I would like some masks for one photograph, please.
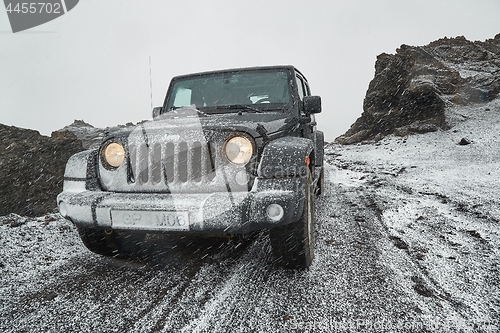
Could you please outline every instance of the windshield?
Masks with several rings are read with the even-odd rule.
[[[239,72],[215,74],[191,78],[180,79],[175,82],[168,102],[167,111],[169,111],[188,106],[207,111],[221,109],[226,109],[232,106],[236,108],[245,108],[248,110],[270,110],[283,109],[285,105],[290,104],[290,96],[287,71],[277,70],[276,71],[254,72]]]

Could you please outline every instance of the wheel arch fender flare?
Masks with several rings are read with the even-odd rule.
[[[294,137],[283,137],[270,142],[265,146],[263,151],[257,171],[258,177],[263,178],[278,178],[298,176],[305,176],[307,168],[309,167],[306,163],[306,157],[309,157],[314,151],[314,144],[312,140],[306,138]]]
[[[87,189],[92,189],[88,187],[94,187],[97,185],[98,173],[98,149],[93,149],[80,152],[73,155],[69,158],[66,164],[64,175],[64,181],[85,181]]]

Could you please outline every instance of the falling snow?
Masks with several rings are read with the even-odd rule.
[[[149,234],[143,245],[147,254],[144,258],[127,260],[101,257],[84,249],[73,224],[56,215],[28,218],[12,214],[0,218],[0,332],[52,332],[73,331],[106,332],[413,332],[458,332],[462,331],[497,332],[500,328],[500,232],[500,186],[500,156],[499,147],[500,101],[496,100],[486,105],[447,109],[447,116],[453,123],[453,129],[405,137],[387,137],[377,143],[351,146],[329,145],[326,150],[326,193],[316,200],[316,257],[310,269],[305,271],[285,270],[274,264],[266,232],[262,232],[248,239],[198,238]],[[472,142],[464,146],[458,144],[464,136]]]

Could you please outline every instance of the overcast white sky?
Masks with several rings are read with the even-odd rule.
[[[0,123],[39,130],[45,136],[79,118],[101,128],[151,118],[149,74],[149,56],[152,60],[153,105],[161,105],[171,76],[207,70],[264,65],[293,64],[309,79],[313,94],[323,96],[323,113],[316,118],[328,141],[344,133],[360,114],[367,87],[374,74],[375,57],[382,52],[393,53],[401,44],[424,45],[439,38],[463,35],[470,40],[486,40],[500,33],[500,0],[343,0],[260,0],[244,1],[226,0],[182,1],[82,0],[72,11],[50,22],[23,32],[12,34],[5,9],[0,7]]]

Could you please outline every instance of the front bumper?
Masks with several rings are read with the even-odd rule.
[[[82,227],[93,227],[109,229],[123,229],[123,221],[116,220],[124,215],[116,212],[179,212],[189,217],[189,227],[182,232],[221,234],[239,234],[279,226],[297,221],[302,215],[304,200],[302,188],[306,180],[302,177],[281,179],[257,179],[251,191],[247,192],[184,193],[175,194],[159,193],[121,193],[85,190],[85,181],[65,181],[65,189],[57,198],[58,207],[62,215],[70,220],[76,225]],[[283,209],[283,216],[275,222],[268,216],[267,209],[271,204],[279,204]],[[179,230],[158,228],[141,225],[139,226],[127,226],[127,230],[174,232]]]

